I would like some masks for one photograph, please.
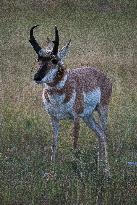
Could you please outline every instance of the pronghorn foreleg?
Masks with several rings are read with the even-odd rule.
[[[79,134],[80,126],[80,120],[79,116],[76,116],[73,121],[72,135],[73,143],[73,148],[76,149],[77,147]]]
[[[59,120],[53,117],[52,116],[51,120],[53,131],[53,141],[52,150],[51,161],[55,161],[55,158],[57,150],[58,137],[59,127]]]
[[[98,150],[98,162],[99,172],[103,173],[103,175],[108,176],[110,175],[110,171],[108,170],[110,170],[108,161],[107,144],[106,140],[106,136],[104,132],[97,122],[96,122],[92,116],[85,116],[83,119],[85,123],[86,123],[88,127],[92,129],[95,133],[98,139],[98,145],[99,143]]]

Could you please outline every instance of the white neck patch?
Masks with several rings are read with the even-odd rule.
[[[64,87],[65,83],[66,82],[68,77],[66,73],[65,76],[64,75],[63,80],[62,80],[56,85],[56,89],[57,87],[59,89]]]
[[[54,68],[50,69],[48,73],[46,75],[41,81],[43,83],[52,83],[57,73],[58,69],[59,68]]]

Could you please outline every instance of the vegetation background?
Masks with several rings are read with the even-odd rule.
[[[1,108],[0,164],[0,205],[65,205],[99,204],[130,205],[137,204],[137,167],[128,165],[129,161],[137,162],[137,0],[131,0],[54,0],[0,0],[0,48],[1,56],[0,60]],[[81,126],[79,142],[79,150],[75,152],[72,148],[72,144],[70,134],[71,126],[71,122],[63,120],[59,140],[58,155],[56,165],[50,164],[50,147],[52,143],[52,131],[49,116],[43,110],[41,104],[41,97],[42,87],[37,85],[33,81],[36,55],[28,41],[29,37],[29,29],[36,24],[42,25],[35,31],[35,35],[43,47],[46,41],[46,36],[54,37],[54,25],[58,25],[60,36],[60,46],[62,46],[71,38],[72,44],[68,58],[66,58],[66,64],[68,68],[88,65],[97,67],[102,70],[112,79],[113,85],[113,93],[110,105],[108,132],[108,148],[112,177],[110,181],[105,180],[97,174],[97,141],[93,132],[87,128],[82,121]]]

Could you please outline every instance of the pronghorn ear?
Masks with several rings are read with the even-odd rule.
[[[69,50],[69,46],[71,41],[71,38],[68,43],[65,45],[67,46],[65,46],[59,51],[58,55],[61,60],[64,61],[64,59],[67,54]]]
[[[54,44],[47,36],[47,50],[51,50],[52,52],[54,45]]]

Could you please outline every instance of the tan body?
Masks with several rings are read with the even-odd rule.
[[[90,114],[89,112],[90,115],[95,108],[99,109],[97,108],[100,106],[108,106],[112,90],[112,85],[110,81],[103,73],[98,70],[94,68],[86,67],[88,68],[82,68],[72,69],[68,71],[66,71],[59,82],[53,86],[48,86],[46,85],[44,90],[43,97],[43,101],[45,100],[49,107],[48,111],[49,109],[49,115],[52,108],[52,104],[55,104],[61,106],[69,104],[71,101],[71,110],[70,117],[74,118],[77,114],[84,117],[84,111],[85,107],[86,97],[89,93],[95,93],[95,94],[94,98],[100,98],[96,100],[94,99],[89,100],[88,104],[90,105],[90,100],[93,106],[93,110],[91,109]],[[55,115],[53,110],[53,114],[58,120],[63,119],[68,117],[66,116],[59,117]],[[97,89],[98,93],[96,95],[96,91]],[[67,113],[67,106],[66,108],[66,115]],[[60,87],[61,83],[62,81],[62,87],[61,85]],[[94,103],[92,103],[93,100]]]
[[[74,123],[72,132],[73,144],[74,148],[77,148],[77,144],[80,126],[79,119],[82,118],[87,125],[97,134],[100,146],[99,150],[102,150],[100,154],[100,161],[104,160],[106,164],[108,164],[107,160],[106,141],[105,131],[106,127],[108,112],[108,106],[110,98],[112,91],[112,85],[110,81],[103,73],[96,69],[88,67],[89,68],[83,68],[71,69],[68,71],[66,71],[59,82],[53,86],[47,86],[46,84],[43,93],[43,103],[44,107],[50,115],[52,119],[54,134],[53,153],[52,158],[55,159],[55,155],[57,147],[58,130],[59,126],[59,120],[68,118],[72,119]],[[93,111],[98,111],[99,115],[99,123],[95,122],[93,115]],[[104,172],[108,172],[109,168]]]

